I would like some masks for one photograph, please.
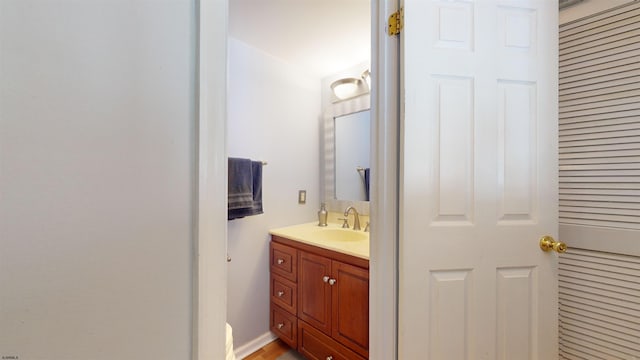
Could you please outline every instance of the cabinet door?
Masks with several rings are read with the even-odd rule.
[[[305,321],[328,335],[331,335],[331,287],[327,282],[331,275],[331,260],[327,258],[307,253],[299,252],[298,308],[298,318]]]
[[[368,357],[369,339],[369,275],[368,270],[357,267],[336,261],[332,261],[332,277],[335,281],[332,286],[332,337],[357,352],[364,357]]]

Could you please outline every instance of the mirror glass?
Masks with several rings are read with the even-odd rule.
[[[339,200],[369,201],[369,179],[370,157],[370,111],[366,110],[358,112],[335,117],[334,120],[335,162],[334,166],[335,172],[335,198]]]

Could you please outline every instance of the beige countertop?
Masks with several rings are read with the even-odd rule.
[[[361,230],[357,231],[350,229],[343,229],[340,224],[334,223],[328,223],[328,227],[319,227],[317,222],[307,223],[272,229],[268,232],[271,234],[322,248],[339,252],[369,260],[369,233]]]

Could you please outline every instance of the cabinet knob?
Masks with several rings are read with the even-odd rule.
[[[330,277],[329,276],[325,276],[322,278],[323,282],[327,283],[329,281]]]
[[[277,264],[279,264],[279,265],[284,263],[284,259],[278,258],[277,260]]]
[[[326,360],[333,360],[333,356],[328,356],[327,355]]]
[[[277,294],[278,297],[282,297],[284,295],[284,291],[278,291]]]
[[[278,325],[277,323],[277,328],[280,329],[282,329],[284,327],[284,323],[279,323]]]
[[[334,285],[337,281],[336,279],[329,279],[328,282],[330,285]]]

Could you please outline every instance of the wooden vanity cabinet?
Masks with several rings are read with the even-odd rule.
[[[308,359],[360,360],[368,358],[368,348],[369,276],[367,260],[278,237],[272,236],[271,255],[286,252],[290,254],[297,253],[296,281],[283,284],[290,288],[297,287],[297,294],[294,307],[286,305],[287,314],[295,316],[297,323],[297,338],[294,342],[286,321],[272,322],[271,329],[284,341],[297,350]],[[271,280],[272,286],[271,303],[272,313],[283,310],[282,298],[290,299],[277,284],[283,280],[278,273],[273,271],[274,263],[272,258],[271,267]]]

